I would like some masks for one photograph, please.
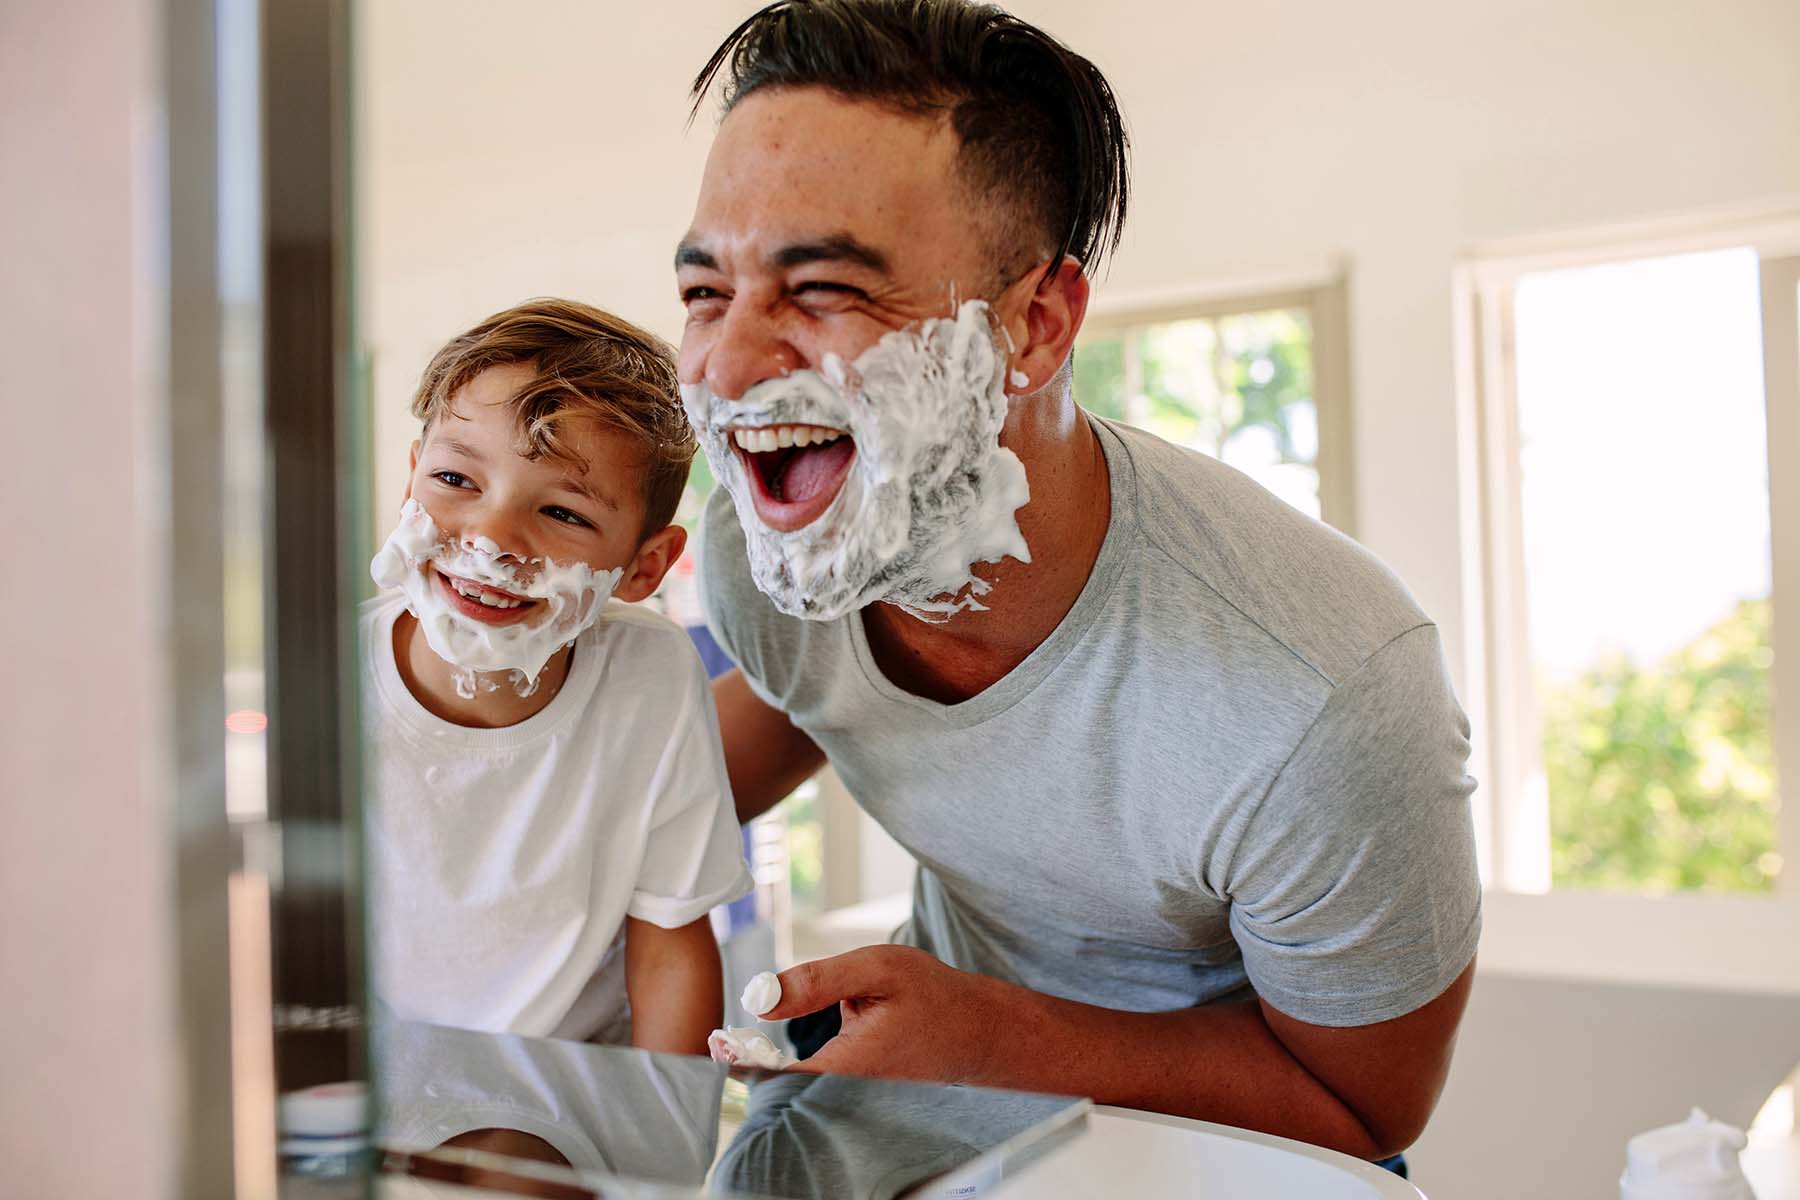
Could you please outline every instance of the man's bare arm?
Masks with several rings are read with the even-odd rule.
[[[825,755],[806,734],[794,726],[785,714],[763,702],[751,689],[740,670],[735,669],[713,681],[713,692],[720,723],[724,753],[739,822],[746,823],[768,810],[826,764]]]
[[[898,947],[871,947],[783,972],[783,1002],[769,1017],[792,1016],[847,999],[844,1031],[797,1069],[927,1079],[1088,1096],[1104,1103],[1203,1119],[1290,1137],[1371,1160],[1401,1152],[1420,1134],[1441,1093],[1473,975],[1473,963],[1437,998],[1406,1016],[1368,1026],[1332,1029],[1296,1021],[1255,1000],[1161,1013],[1122,1012],[1050,997],[1008,983],[948,968],[925,953]]]

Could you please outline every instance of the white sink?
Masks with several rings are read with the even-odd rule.
[[[1423,1193],[1395,1175],[1360,1160],[1295,1141],[1221,1125],[1101,1105],[1090,1112],[1086,1132],[985,1195],[983,1200],[1066,1200],[1104,1196],[1132,1200],[1174,1197],[1218,1200],[1423,1200]]]

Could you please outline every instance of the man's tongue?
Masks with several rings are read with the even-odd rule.
[[[805,503],[830,489],[841,478],[855,452],[854,443],[849,437],[842,437],[825,445],[800,448],[788,459],[776,484],[775,494],[786,503]]]

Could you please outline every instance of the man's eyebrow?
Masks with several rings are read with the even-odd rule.
[[[780,270],[816,262],[846,262],[887,274],[889,266],[886,256],[880,251],[847,234],[840,233],[812,241],[793,243],[779,249],[771,257],[772,264]]]
[[[677,270],[685,266],[716,270],[718,265],[715,258],[691,239],[684,239],[677,247],[673,264]]]

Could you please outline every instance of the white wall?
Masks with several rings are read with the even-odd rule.
[[[671,6],[598,4],[575,0],[504,6],[473,0],[383,0],[359,6],[357,166],[360,330],[372,355],[377,476],[376,521],[391,524],[405,480],[406,448],[417,431],[405,408],[429,355],[443,342],[490,313],[533,295],[565,295],[602,305],[674,340],[680,324],[671,268],[674,245],[686,227],[710,135],[709,115],[684,132],[686,83],[747,6],[715,0]]]
[[[1800,6],[1789,0],[1734,0],[1712,5],[1637,0],[1226,4],[1020,0],[1010,6],[1094,58],[1116,87],[1135,142],[1135,203],[1124,246],[1095,299],[1109,308],[1339,263],[1349,272],[1358,536],[1398,571],[1441,625],[1459,684],[1469,635],[1463,616],[1451,269],[1471,249],[1494,239],[1800,197]],[[413,382],[435,344],[490,311],[528,295],[561,291],[608,306],[673,338],[680,329],[668,257],[689,216],[712,117],[684,134],[686,83],[722,35],[755,4],[694,0],[675,9],[571,3],[497,7],[473,0],[387,0],[364,6],[361,160],[364,333],[375,355],[380,514],[396,505],[411,425],[402,412]],[[1565,982],[1501,1012],[1478,992],[1449,1099],[1420,1154],[1423,1183],[1437,1197],[1519,1194],[1572,1197],[1602,1185],[1576,1149],[1615,1128],[1564,1129],[1538,1159],[1475,1163],[1468,1149],[1511,1119],[1529,1092],[1489,1071],[1541,1069],[1554,1088],[1558,1051],[1589,1037],[1616,1062],[1633,1030],[1655,1027],[1678,1039],[1690,993],[1643,987],[1629,993],[1648,1015],[1627,1030],[1593,1026],[1561,1002],[1586,986]],[[1589,1099],[1675,1105],[1734,1086],[1735,1061],[1683,1054],[1692,1075],[1603,1081]],[[1609,931],[1563,924],[1565,958]],[[1721,1015],[1761,1002],[1717,992]]]
[[[1629,1136],[1684,1119],[1692,1105],[1743,1129],[1800,1060],[1800,1001],[1792,997],[1611,985],[1489,973],[1478,979],[1461,1031],[1452,1075],[1431,1124],[1408,1156],[1413,1180],[1435,1200],[1573,1200],[1615,1196]],[[1792,1160],[1800,1167],[1800,1143]]]
[[[0,319],[6,348],[0,375],[9,450],[0,490],[7,517],[1,537],[0,607],[14,623],[0,714],[0,1034],[0,1190],[19,1197],[173,1196],[180,1086],[169,964],[173,958],[172,818],[160,780],[165,776],[161,594],[166,570],[151,419],[163,410],[153,348],[161,334],[155,296],[159,192],[158,5],[137,0],[84,5],[10,4],[0,7]]]

